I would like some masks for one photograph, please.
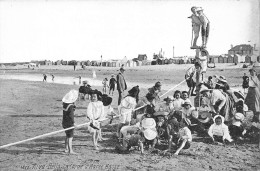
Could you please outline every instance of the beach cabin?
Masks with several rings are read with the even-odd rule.
[[[185,64],[184,59],[180,59],[179,62],[179,64],[184,64],[184,62]]]
[[[47,66],[52,65],[52,61],[48,60],[45,60],[45,65],[49,65]]]
[[[55,65],[62,65],[62,61],[60,60],[56,60],[58,61],[54,62]]]
[[[251,57],[247,55],[245,58],[245,63],[251,63]]]
[[[126,67],[130,67],[130,65],[131,61],[129,60],[128,59],[125,65]]]
[[[164,64],[167,64],[165,65],[169,64],[169,60],[168,59],[164,59]]]
[[[234,57],[233,57],[230,55],[228,55],[227,59],[227,63],[234,63]]]
[[[173,63],[173,59],[171,57],[168,61],[168,64],[172,64]]]
[[[218,59],[218,63],[224,63],[224,58],[221,56],[219,56]]]
[[[253,62],[257,62],[257,59],[258,55],[254,54],[250,56],[251,58],[252,63]]]
[[[137,60],[136,62],[136,66],[142,66],[142,61]]]
[[[151,61],[149,60],[147,60],[146,65],[151,65]]]
[[[147,60],[147,55],[145,54],[139,54],[137,58],[139,61]]]
[[[77,66],[80,66],[81,65],[81,61],[77,61]]]
[[[228,59],[227,57],[223,57],[223,63],[227,63]]]
[[[91,61],[90,64],[90,66],[97,66],[97,61]]]

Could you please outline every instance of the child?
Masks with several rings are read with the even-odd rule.
[[[157,81],[153,87],[148,89],[148,92],[154,95],[155,97],[155,101],[158,102],[160,101],[160,98],[159,93],[161,92],[161,88],[162,86],[161,82],[158,81],[158,83]]]
[[[97,96],[101,93],[99,91],[95,90],[94,90],[90,93],[91,97],[91,101],[88,106],[87,111],[87,118],[90,119],[91,124],[88,127],[89,132],[92,133],[93,141],[94,146],[95,150],[98,150],[98,143],[97,145],[98,140],[102,140],[101,130],[100,126],[100,122],[99,121],[105,117],[104,111],[104,107],[102,102],[98,100],[99,97]]]
[[[231,142],[233,141],[230,136],[228,126],[224,124],[224,117],[220,115],[216,115],[213,119],[214,122],[210,127],[208,131],[209,136],[211,137],[213,142],[216,142],[225,143],[225,141]]]
[[[102,81],[103,87],[103,94],[106,94],[106,88],[110,88],[109,87],[107,83],[108,79],[106,78]]]
[[[52,80],[54,83],[54,78],[55,78],[54,74],[50,75],[52,76]]]
[[[208,79],[207,83],[206,83],[208,88],[211,89],[213,89],[213,85],[212,76],[209,76]]]
[[[178,139],[176,145],[177,143],[177,149],[175,153],[174,154],[174,155],[178,155],[179,153],[182,149],[186,149],[190,148],[190,144],[192,141],[192,137],[191,132],[188,127],[189,123],[189,121],[188,120],[184,118],[180,123],[179,126]]]
[[[75,104],[74,104],[78,97],[78,91],[76,90],[72,90],[64,96],[62,100],[63,104],[63,116],[62,125],[64,129],[75,126],[74,125],[74,112],[76,107]],[[74,133],[74,129],[70,129],[70,130],[65,131],[66,135],[65,144],[65,152],[68,153],[72,154],[76,154],[72,149],[72,142]]]
[[[129,125],[132,117],[132,113],[134,110],[136,106],[139,93],[139,86],[135,86],[130,90],[128,91],[128,95],[123,99],[118,107],[119,114],[121,115],[120,119],[120,123],[118,124],[117,133],[118,138],[120,134],[120,129],[125,125]]]
[[[114,74],[112,74],[110,79],[109,84],[110,89],[109,90],[109,95],[112,90],[112,97],[115,89],[116,82],[117,82],[115,78],[114,79]]]
[[[189,102],[191,105],[191,102],[189,98],[189,95],[187,91],[182,91],[182,100],[183,98],[185,104],[185,102]]]
[[[246,132],[243,126],[242,127],[242,122],[244,119],[244,115],[241,113],[236,113],[234,116],[232,123],[229,127],[228,127],[230,131],[230,135],[232,139],[237,140],[243,140],[243,136],[245,133]]]
[[[127,132],[127,134],[123,139],[123,143],[116,146],[116,150],[120,153],[129,153],[130,148],[136,146],[138,146],[140,148],[141,154],[143,154],[144,148],[143,149],[143,144],[145,140],[142,132],[139,129],[139,131],[135,133],[129,132]]]
[[[176,90],[173,97],[174,97],[173,106],[175,110],[181,110],[182,109],[182,105],[184,102],[183,98],[182,100],[181,97],[181,92],[178,90]]]
[[[43,74],[43,82],[47,82],[47,75],[45,74]]]

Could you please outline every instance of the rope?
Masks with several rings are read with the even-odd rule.
[[[48,133],[41,135],[31,138],[16,142],[8,144],[1,146],[0,145],[0,149],[1,149],[12,146],[26,142],[41,138],[52,135],[69,130],[82,127],[91,123],[89,122],[81,124],[78,125],[75,125],[75,126],[60,130]],[[160,96],[161,97],[162,97],[172,90],[177,87],[185,81],[184,79],[183,81],[178,84],[172,88],[167,91],[167,92]],[[134,111],[138,110],[146,106],[147,105],[144,105],[134,109]],[[110,119],[108,118],[104,118],[98,121],[101,121],[99,122],[104,121]],[[118,115],[113,118],[116,118],[120,116],[121,115]]]

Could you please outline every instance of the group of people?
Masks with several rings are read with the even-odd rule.
[[[252,122],[259,122],[259,100],[260,102],[259,80],[256,76],[256,69],[249,69],[251,74],[248,93],[246,98],[238,92],[231,91],[226,79],[224,76],[212,76],[208,77],[208,81],[200,83],[196,88],[200,98],[199,102],[199,106],[192,104],[190,97],[190,91],[182,91],[176,90],[172,96],[168,96],[161,101],[161,91],[162,83],[156,82],[154,86],[148,89],[144,97],[139,98],[140,89],[138,85],[131,88],[126,96],[122,95],[127,88],[123,75],[125,69],[121,68],[116,81],[119,93],[118,108],[119,121],[116,134],[119,139],[115,149],[120,153],[126,153],[138,146],[142,154],[146,148],[153,150],[159,145],[164,142],[168,143],[168,151],[172,151],[172,142],[176,147],[174,155],[178,155],[181,150],[189,148],[192,141],[193,135],[196,131],[197,136],[209,137],[213,143],[229,143],[241,140],[252,130],[245,130],[244,125],[246,106],[255,113]],[[97,90],[91,90],[89,94],[91,96],[87,111],[87,117],[90,122],[88,129],[93,135],[93,140],[94,148],[98,151],[98,142],[103,140],[100,124],[109,115],[115,114],[111,106],[112,98],[104,94]],[[75,109],[73,105],[76,100],[72,92],[69,92],[63,99],[63,127],[66,128],[73,126],[74,122],[72,118],[72,114]],[[66,131],[66,152],[74,153],[71,146],[73,135],[73,129]],[[69,96],[70,101],[65,101]],[[202,111],[205,106],[207,110]],[[68,122],[69,118],[68,115],[72,121]],[[118,81],[120,78],[122,82]]]
[[[47,75],[45,74],[43,74],[43,82],[47,82]],[[52,82],[54,82],[54,78],[55,78],[54,74],[51,74],[52,80]]]

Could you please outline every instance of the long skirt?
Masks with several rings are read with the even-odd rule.
[[[234,108],[234,100],[231,98],[230,97],[227,93],[223,92],[223,96],[224,94],[226,98],[226,102],[225,104],[222,108],[219,113],[221,115],[225,118],[225,121],[230,121],[233,116],[235,111]],[[215,109],[217,108],[220,102],[218,104],[218,101],[215,105]]]
[[[246,95],[245,103],[248,107],[248,109],[254,112],[254,117],[257,117],[259,120],[260,106],[260,89],[256,87],[255,88],[253,87],[249,87],[247,97]]]

